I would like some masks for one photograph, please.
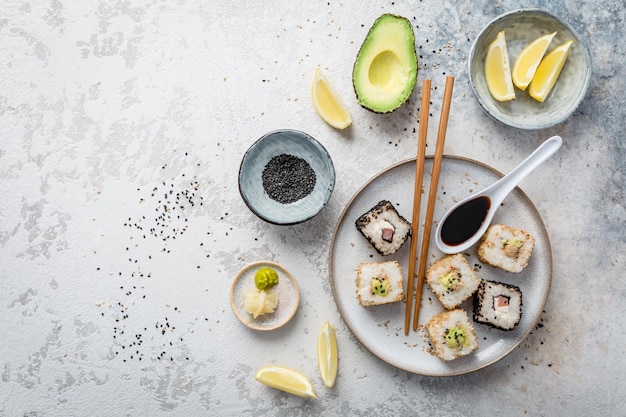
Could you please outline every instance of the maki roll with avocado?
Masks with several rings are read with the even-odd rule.
[[[402,301],[404,297],[404,287],[401,267],[397,260],[377,263],[373,262],[359,264],[357,268],[356,286],[357,288],[357,299],[360,304],[365,307],[377,305],[386,304]]]
[[[468,262],[464,255],[460,254],[446,255],[435,262],[429,269],[426,276],[427,281],[431,289],[445,308],[450,309],[457,307],[464,301],[470,297],[477,289],[481,281]]]
[[[466,312],[462,309],[453,309],[444,311],[432,317],[426,325],[431,341],[433,353],[442,360],[449,361],[469,354],[478,348],[478,340],[474,329]]]
[[[483,280],[474,296],[473,317],[475,322],[485,324],[506,331],[513,330],[520,321],[522,313],[521,309],[522,305],[522,293],[518,286],[504,283]]]
[[[388,255],[397,252],[407,239],[411,232],[411,224],[399,214],[391,202],[386,200],[382,200],[368,211],[359,217],[356,221],[356,227],[375,249],[380,255]]]
[[[535,242],[534,237],[524,230],[499,224],[496,224],[489,227],[483,236],[477,250],[478,257],[482,262],[509,272],[521,272],[527,265],[531,256]]]

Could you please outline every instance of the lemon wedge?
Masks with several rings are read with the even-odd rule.
[[[550,44],[557,32],[553,32],[542,36],[536,39],[524,47],[524,48],[517,57],[512,68],[512,80],[515,86],[521,90],[525,90],[532,80],[538,67]]]
[[[544,57],[538,67],[534,77],[529,86],[529,95],[540,102],[544,101],[554,86],[567,59],[571,45],[573,44],[573,40],[569,40],[551,51]]]
[[[511,74],[509,59],[504,31],[500,31],[497,35],[495,40],[489,45],[485,61],[484,68],[485,81],[490,92],[494,99],[498,101],[510,101],[515,99],[515,94]]]
[[[334,386],[338,370],[338,355],[335,328],[327,322],[321,327],[318,337],[317,348],[318,365],[321,377],[325,385],[330,388]]]
[[[309,379],[305,375],[298,371],[293,369],[281,366],[267,366],[259,369],[254,376],[256,380],[270,387],[298,396],[308,398],[318,398]]]
[[[338,129],[344,129],[352,124],[352,118],[347,108],[330,83],[325,75],[320,68],[316,68],[311,86],[311,96],[315,109],[322,119],[331,126]]]

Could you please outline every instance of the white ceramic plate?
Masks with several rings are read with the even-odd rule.
[[[446,363],[429,352],[429,338],[423,326],[433,315],[444,310],[428,286],[424,283],[418,331],[404,335],[405,302],[366,308],[359,305],[356,298],[355,269],[359,263],[397,260],[402,266],[406,286],[410,242],[408,240],[398,252],[384,257],[378,254],[356,228],[355,223],[358,217],[383,199],[391,201],[402,216],[411,220],[413,200],[412,194],[415,175],[415,160],[413,159],[395,165],[381,172],[369,181],[355,194],[342,213],[334,230],[329,259],[330,282],[336,303],[345,322],[357,339],[378,358],[398,368],[417,374],[433,376],[451,376],[471,372],[492,364],[508,354],[522,341],[538,322],[548,296],[552,278],[552,260],[549,239],[540,215],[528,197],[518,187],[509,195],[497,212],[493,222],[521,228],[532,234],[537,242],[527,267],[519,274],[509,273],[483,264],[477,259],[475,246],[465,253],[471,265],[476,267],[478,275],[484,279],[514,284],[520,287],[523,294],[522,318],[516,329],[506,332],[474,322],[479,341],[479,349],[464,357]],[[501,178],[502,174],[485,165],[469,159],[445,156],[443,161],[435,210],[435,219],[441,218],[446,210],[460,199],[491,184]],[[432,164],[432,158],[426,158],[424,184],[419,234],[423,229]],[[443,255],[437,248],[431,236],[428,266]],[[472,318],[472,299],[461,305]],[[418,248],[419,253],[422,238],[420,234]]]
[[[280,265],[276,263],[268,261],[260,261],[248,265],[238,272],[231,285],[230,298],[231,307],[237,318],[246,326],[254,330],[267,331],[276,329],[284,325],[293,317],[297,310],[299,303],[299,288],[297,282],[290,272]],[[254,278],[256,271],[263,267],[269,267],[274,269],[278,273],[279,281],[273,289],[278,292],[279,298],[279,303],[276,309],[273,313],[259,316],[255,318],[243,309],[243,294],[246,289],[255,287]]]

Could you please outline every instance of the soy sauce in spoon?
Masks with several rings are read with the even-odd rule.
[[[441,237],[444,243],[450,246],[455,246],[465,242],[479,230],[487,215],[491,206],[491,199],[487,196],[482,196],[475,199],[471,200],[460,206],[456,210],[451,213],[442,226],[441,233]]]
[[[536,168],[558,150],[562,143],[562,137],[554,136],[547,140],[515,168],[502,178],[483,190],[468,197],[452,206],[442,218],[435,233],[435,241],[437,246],[443,253],[450,254],[462,252],[476,243],[484,233],[494,217],[496,211],[506,197],[524,177]]]

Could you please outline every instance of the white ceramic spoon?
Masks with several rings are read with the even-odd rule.
[[[520,181],[557,151],[562,146],[562,137],[554,136],[547,140],[515,168],[499,180],[487,188],[460,201],[450,208],[440,221],[436,231],[435,240],[439,249],[446,254],[458,253],[466,250],[477,242],[482,236],[490,224],[498,208],[510,192],[518,185]]]

